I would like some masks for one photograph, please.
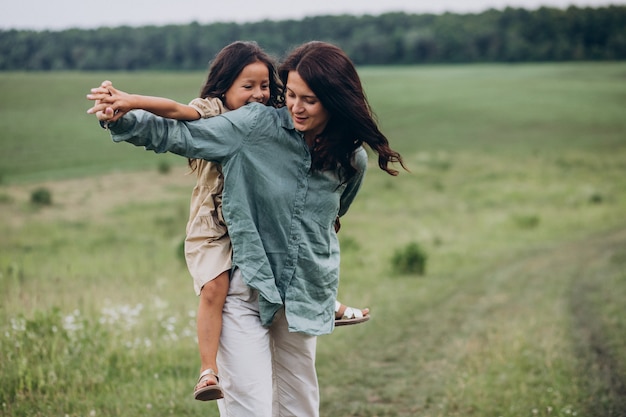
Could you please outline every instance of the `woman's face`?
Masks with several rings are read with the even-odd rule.
[[[242,71],[229,88],[224,95],[224,104],[228,109],[233,110],[237,109],[250,102],[260,102],[266,105],[270,97],[270,91],[269,70],[265,64],[257,61],[244,67]]]
[[[330,115],[316,96],[306,83],[296,71],[290,71],[288,75],[286,86],[286,105],[292,117],[295,128],[305,134],[305,138],[312,140],[326,128]]]

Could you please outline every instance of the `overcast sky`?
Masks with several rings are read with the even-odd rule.
[[[134,26],[176,24],[183,24],[195,21],[200,23],[225,22],[252,22],[268,19],[276,20],[291,19],[300,19],[308,16],[345,14],[356,15],[370,14],[375,15],[391,11],[402,11],[412,13],[442,13],[447,11],[459,13],[478,12],[491,8],[502,9],[508,6],[534,9],[544,6],[563,8],[573,5],[581,7],[598,7],[612,4],[625,6],[626,0],[605,1],[595,0],[386,0],[305,0],[295,1],[223,0],[215,1],[205,0],[8,0],[3,0],[0,16],[0,29],[60,30],[70,28],[95,28],[104,26],[113,27],[124,25]]]

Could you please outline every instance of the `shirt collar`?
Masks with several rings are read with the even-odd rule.
[[[281,124],[282,127],[286,129],[292,130],[296,129],[293,123],[293,120],[286,106],[281,108],[280,108],[278,112]]]

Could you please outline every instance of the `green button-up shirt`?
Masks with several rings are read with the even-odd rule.
[[[334,325],[334,303],[337,293],[340,260],[338,239],[334,229],[335,218],[345,213],[360,188],[367,165],[367,154],[361,146],[354,154],[353,165],[358,173],[347,183],[342,184],[336,171],[311,171],[311,155],[302,134],[295,129],[287,108],[278,109],[255,103],[217,117],[188,122],[165,119],[143,111],[130,112],[109,127],[114,141],[126,141],[158,153],[171,152],[187,157],[211,160],[222,164],[224,176],[223,211],[233,246],[233,265],[240,269],[245,283],[258,291],[261,322],[266,326],[270,325],[276,312],[284,306],[290,330],[315,335],[330,333]]]

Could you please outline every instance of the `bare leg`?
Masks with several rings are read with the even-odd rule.
[[[216,359],[222,327],[222,312],[229,286],[229,271],[225,271],[214,279],[208,282],[201,290],[197,317],[197,332],[198,342],[201,364],[201,372],[207,369],[212,369],[218,374]],[[206,386],[217,384],[217,379],[212,375],[208,375],[204,379],[197,384],[196,389]]]

